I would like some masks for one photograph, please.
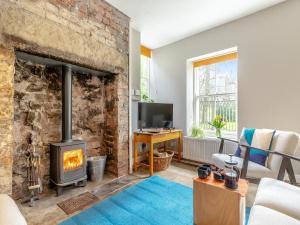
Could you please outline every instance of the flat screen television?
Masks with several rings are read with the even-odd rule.
[[[173,128],[173,104],[157,103],[151,103],[139,102],[138,105],[138,128],[140,129],[149,128],[147,129],[156,128]]]

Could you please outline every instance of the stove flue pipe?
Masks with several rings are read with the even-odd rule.
[[[72,141],[72,69],[70,65],[63,65],[62,68],[62,142],[68,142]]]

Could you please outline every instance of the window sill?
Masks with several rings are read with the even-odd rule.
[[[220,140],[216,137],[196,137],[188,136],[184,136],[185,139],[196,140],[211,141],[215,141],[213,142],[218,141]]]
[[[218,140],[220,139],[214,136],[197,137],[189,136],[184,136],[184,138],[192,139],[197,140],[195,139],[204,140],[212,141],[215,140],[213,141]],[[237,135],[225,135],[221,137],[234,140],[237,140]]]

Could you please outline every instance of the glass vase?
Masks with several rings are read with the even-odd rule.
[[[217,138],[221,138],[221,129],[220,128],[216,128],[216,136]]]

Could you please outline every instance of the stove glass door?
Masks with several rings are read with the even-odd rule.
[[[69,172],[67,171],[75,170],[83,166],[83,149],[73,149],[71,150],[65,151],[63,154],[64,172]]]

